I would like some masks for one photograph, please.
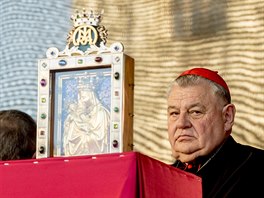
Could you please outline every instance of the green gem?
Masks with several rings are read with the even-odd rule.
[[[45,119],[46,118],[46,114],[44,113],[42,113],[41,116],[42,119]]]
[[[114,129],[118,129],[118,124],[114,124]]]

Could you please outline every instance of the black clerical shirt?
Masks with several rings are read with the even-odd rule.
[[[250,146],[244,145],[237,143],[230,135],[223,145],[215,152],[211,155],[197,160],[195,164],[190,166],[199,168],[197,169],[188,168],[188,164],[184,164],[177,160],[173,165],[173,166],[192,173],[202,178],[203,198],[221,198],[225,197],[232,198],[241,198],[248,197],[252,198],[259,197],[264,194],[264,186],[263,182],[264,178],[264,150],[258,149]]]

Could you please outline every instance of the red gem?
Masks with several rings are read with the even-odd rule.
[[[102,60],[102,57],[96,57],[95,60],[95,62],[102,62],[103,58]]]

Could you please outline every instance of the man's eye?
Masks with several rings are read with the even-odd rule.
[[[192,110],[194,111],[190,111],[190,114],[193,116],[198,117],[196,116],[201,116],[202,114],[202,112],[198,110]]]
[[[171,116],[175,116],[179,115],[179,113],[174,111],[175,112],[170,112],[169,115]]]

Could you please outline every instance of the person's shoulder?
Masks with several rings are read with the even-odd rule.
[[[253,150],[251,151],[255,153],[263,156],[263,163],[264,161],[264,149],[259,148],[251,146],[247,146],[250,147],[251,150]]]
[[[227,141],[229,145],[234,145],[232,146],[236,145],[236,148],[240,150],[246,150],[258,153],[264,153],[264,148],[260,148],[247,144],[243,144],[237,141],[231,136],[230,135]]]
[[[231,136],[230,136],[227,141],[227,150],[231,151],[230,150],[230,148],[233,152],[231,153],[235,154],[236,153],[237,155],[248,156],[250,158],[256,158],[263,161],[264,164],[264,149],[259,148],[251,145],[243,144],[238,142]]]
[[[255,147],[256,146],[241,144],[239,144],[240,149],[241,147],[242,152],[243,150],[249,152],[251,157],[252,158],[264,164],[264,149]]]
[[[249,150],[253,152],[260,153],[264,153],[264,149],[262,148],[260,148],[250,145],[238,143],[242,149],[243,148]]]

